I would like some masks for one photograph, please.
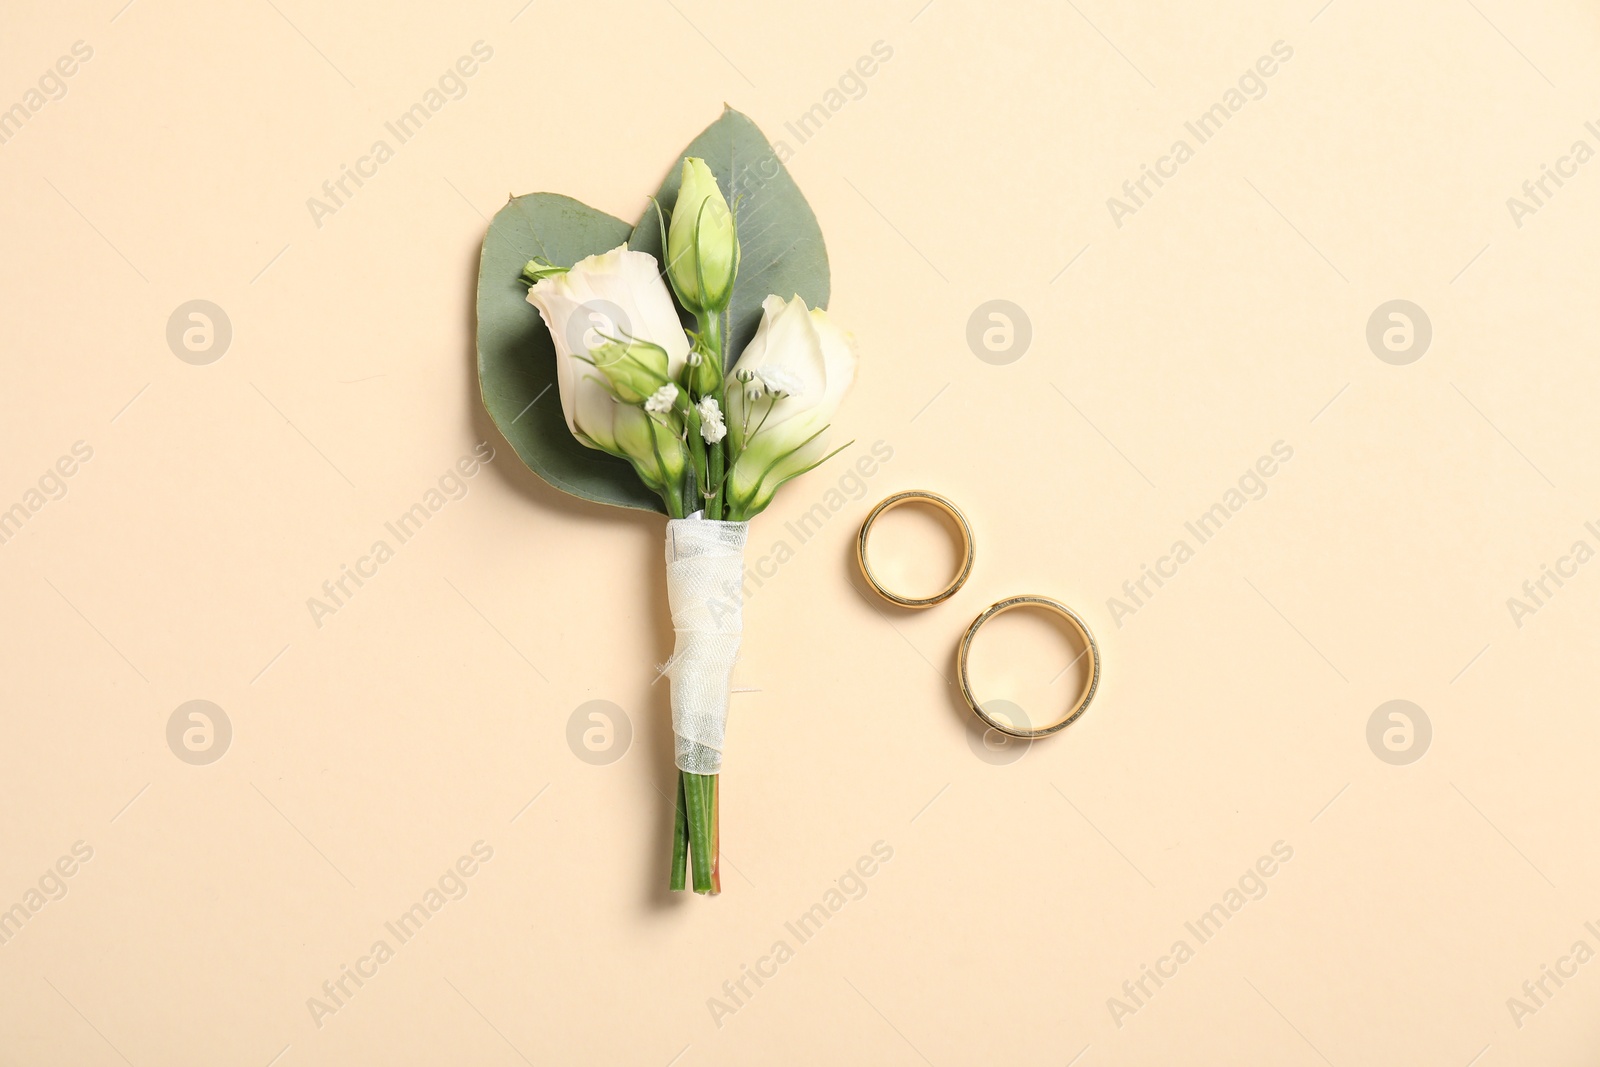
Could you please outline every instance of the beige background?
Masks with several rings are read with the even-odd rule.
[[[0,950],[0,1064],[598,1063],[1581,1064],[1600,1052],[1600,963],[1590,962],[1520,1019],[1506,1003],[1600,924],[1593,695],[1600,566],[1585,566],[1518,628],[1505,603],[1600,520],[1593,313],[1600,163],[1586,164],[1518,227],[1505,202],[1600,120],[1596,9],[1576,2],[974,3],[743,5],[717,0],[421,6],[114,1],[10,8],[0,46],[0,107],[11,107],[79,40],[94,53],[0,150],[0,306],[5,328],[0,509],[19,502],[79,440],[94,453],[0,550],[6,742],[0,748],[0,908],[22,902],[77,841],[94,853]],[[658,519],[577,504],[522,470],[476,402],[471,294],[485,221],[510,193],[558,190],[632,220],[674,156],[729,101],[782,141],[829,240],[837,317],[858,334],[864,362],[840,430],[894,456],[751,600],[724,790],[725,893],[711,901],[663,892],[672,782],[664,689],[649,682],[669,648]],[[987,750],[950,684],[957,635],[984,604],[1026,590],[1065,598],[1095,626],[1107,662],[1099,699],[1072,730],[1021,752]],[[912,485],[945,490],[970,512],[981,546],[972,582],[944,608],[906,616],[862,596],[849,556],[853,529],[874,499]],[[319,628],[306,605],[481,440],[498,457]],[[480,39],[494,56],[320,228],[305,204]],[[1294,458],[1120,628],[1108,604],[1279,440]],[[1281,40],[1294,55],[1120,228],[1105,204]],[[480,840],[494,857],[320,1027],[307,1005]],[[994,693],[1046,709],[1071,687],[1048,641],[1024,623],[988,652]],[[1424,308],[1434,337],[1420,361],[1390,366],[1367,347],[1367,318],[1393,298]],[[168,718],[194,698],[220,705],[234,733],[221,760],[195,767],[168,749]],[[183,363],[166,343],[168,316],[194,298],[223,308],[234,339],[215,363]],[[1368,748],[1368,718],[1394,698],[1421,706],[1434,734],[1421,760],[1395,767]],[[1032,345],[1006,366],[975,358],[967,320],[989,299],[1012,300],[1031,321]],[[633,731],[621,760],[590,766],[568,748],[568,719],[588,700],[613,701]],[[804,945],[785,929],[880,840],[894,856]],[[1207,944],[1185,930],[1279,841],[1294,854]],[[893,56],[803,144],[787,130],[880,40]],[[838,483],[842,465],[792,484],[753,528],[757,553]],[[1107,1005],[1182,938],[1195,954],[1130,1016]],[[707,1004],[782,939],[795,953],[731,1015]]]

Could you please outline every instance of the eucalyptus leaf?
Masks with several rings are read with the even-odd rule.
[[[477,295],[477,340],[479,380],[484,404],[498,429],[530,469],[555,488],[590,501],[664,513],[662,498],[644,485],[628,462],[582,445],[574,438],[565,421],[556,376],[556,355],[553,342],[536,308],[526,301],[527,286],[518,279],[525,264],[536,256],[560,267],[569,267],[585,257],[609,251],[629,240],[629,224],[560,194],[536,193],[512,199],[493,218],[482,248]]]
[[[633,231],[629,244],[635,250],[647,252],[664,262],[661,233],[677,200],[684,157],[703,158],[716,177],[721,191],[734,210],[741,248],[739,268],[730,305],[724,358],[729,369],[755,333],[761,317],[761,302],[772,293],[787,300],[798,294],[810,308],[826,308],[830,293],[830,273],[823,237],[814,213],[768,140],[748,117],[730,108],[690,144],[671,167],[652,204]]]

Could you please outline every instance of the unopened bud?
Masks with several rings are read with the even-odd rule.
[[[669,382],[668,373],[668,356],[664,349],[649,343],[636,341],[630,344],[614,341],[609,341],[590,351],[590,358],[610,383],[620,399],[631,404],[642,403]]]
[[[690,157],[684,160],[680,188],[672,213],[667,242],[668,271],[680,298],[691,311],[697,314],[718,314],[728,307],[738,266],[740,250],[733,216],[712,172],[702,159]]]

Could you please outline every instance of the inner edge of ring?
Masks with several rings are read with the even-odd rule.
[[[969,627],[960,644],[958,669],[964,696],[970,708],[985,724],[1010,736],[1027,739],[1037,739],[1063,730],[1086,711],[1097,690],[1100,670],[1100,660],[1097,644],[1087,626],[1064,604],[1038,594],[1027,594],[998,601],[979,615]],[[983,710],[971,682],[968,664],[971,649],[978,633],[991,619],[1021,607],[1038,607],[1065,618],[1084,640],[1085,652],[1089,659],[1089,670],[1082,689],[1071,705],[1063,718],[1045,727],[1019,732],[1002,726]]]
[[[865,577],[878,593],[891,601],[904,606],[932,606],[954,595],[969,577],[975,558],[975,549],[969,524],[962,513],[950,502],[931,492],[913,490],[892,496],[879,503],[867,517],[858,538],[858,558]],[[890,590],[877,576],[870,562],[870,537],[879,518],[891,511],[912,502],[927,503],[944,512],[955,520],[961,535],[962,549],[962,560],[955,575],[941,590],[927,597],[912,597]]]

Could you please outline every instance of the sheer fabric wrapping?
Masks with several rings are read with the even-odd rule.
[[[669,669],[676,766],[685,773],[716,775],[721,768],[732,669],[736,660],[742,632],[743,553],[748,523],[708,520],[693,516],[668,521],[665,553],[669,606],[676,638]]]

